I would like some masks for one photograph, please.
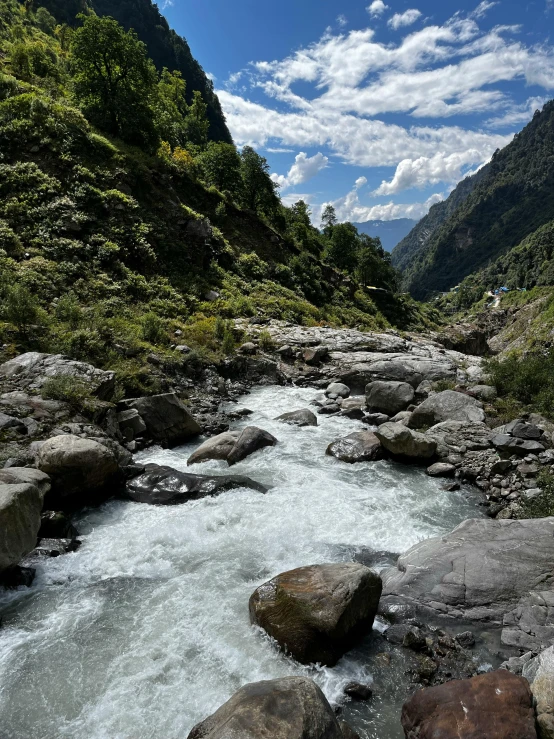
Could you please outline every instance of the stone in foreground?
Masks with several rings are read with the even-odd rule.
[[[274,446],[278,440],[268,432],[253,426],[249,426],[241,430],[225,432],[205,441],[189,458],[186,463],[190,465],[210,460],[222,460],[227,462],[229,466],[233,465],[266,446]]]
[[[410,427],[415,429],[429,427],[447,421],[458,421],[478,423],[482,423],[485,419],[482,403],[476,399],[465,394],[450,390],[446,390],[431,396],[415,409],[410,420]]]
[[[128,400],[121,402],[122,409],[136,409],[146,428],[148,435],[155,441],[164,446],[172,447],[187,441],[201,433],[201,428],[175,393],[169,393]]]
[[[401,719],[406,739],[536,739],[535,721],[532,697],[528,681],[505,670],[501,670],[465,680],[454,680],[442,685],[417,691],[404,705]]]
[[[267,492],[267,488],[245,476],[235,475],[209,476],[184,473],[167,466],[161,466],[154,464],[148,464],[140,474],[126,482],[125,497],[137,502],[158,505],[175,505],[240,488],[248,488],[263,493]]]
[[[317,418],[315,414],[310,409],[303,409],[282,414],[275,419],[284,423],[301,427],[306,427],[310,426],[314,427],[318,425]]]
[[[437,446],[436,442],[426,438],[423,434],[413,431],[401,423],[393,423],[389,422],[379,426],[375,434],[385,449],[394,456],[399,457],[416,459],[431,459],[435,454]]]
[[[367,633],[371,630],[378,606],[382,588],[381,578],[368,568],[358,563],[341,563],[307,566],[283,573],[262,585],[251,596],[249,605],[251,622],[259,625],[278,642],[281,647],[303,664],[316,663],[332,666]]]
[[[527,662],[523,668],[522,674],[531,684],[531,688],[536,704],[537,721],[540,739],[553,739],[554,735],[554,647],[549,647],[534,658]]]
[[[381,444],[375,434],[369,431],[355,432],[343,438],[335,440],[327,447],[326,454],[348,463],[353,463],[380,460],[384,456]]]
[[[40,446],[37,457],[37,467],[43,472],[50,476],[52,483],[51,497],[59,501],[65,501],[103,490],[108,484],[114,480],[118,472],[118,463],[113,453],[103,445],[90,439],[84,439],[70,434],[66,434],[50,438]]]
[[[366,385],[366,396],[368,409],[373,412],[380,412],[392,416],[406,409],[412,402],[414,398],[415,392],[413,388],[410,384],[403,382],[394,382],[376,381]]]
[[[189,735],[188,739],[296,739],[343,739],[344,735],[331,707],[319,687],[311,679],[300,677],[286,677],[278,679],[249,684],[241,688],[232,698],[209,717],[193,728]]]
[[[237,430],[233,432],[224,432],[207,440],[199,446],[187,460],[187,465],[191,465],[211,460],[226,460],[235,445],[240,434]]]
[[[43,501],[43,497],[37,486],[29,483],[11,484],[0,483],[0,572],[7,570],[17,565],[23,557],[34,549],[41,521],[40,516]]]

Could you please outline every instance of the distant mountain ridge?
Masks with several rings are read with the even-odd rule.
[[[417,220],[405,218],[401,219],[394,219],[389,221],[375,220],[352,224],[357,228],[360,233],[364,233],[374,238],[379,237],[382,245],[386,251],[391,252],[394,248],[417,224]]]
[[[405,288],[417,299],[424,299],[436,292],[448,290],[473,273],[486,268],[543,226],[554,219],[554,101],[550,101],[514,139],[507,147],[496,152],[489,164],[472,177],[463,181],[445,202],[434,206],[429,213],[395,249],[392,255],[393,264],[403,272]],[[525,281],[525,275],[519,270],[519,281]]]

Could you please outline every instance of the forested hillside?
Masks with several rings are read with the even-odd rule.
[[[186,97],[188,104],[192,102],[193,91],[199,90],[208,107],[207,114],[210,123],[209,138],[216,141],[224,141],[228,143],[232,141],[219,101],[214,91],[212,82],[206,75],[199,63],[193,58],[187,41],[170,29],[166,20],[151,0],[41,0],[36,6],[44,6],[59,20],[72,26],[76,25],[78,14],[92,9],[100,16],[111,16],[127,29],[133,28],[139,37],[146,45],[148,54],[160,73],[165,68],[179,71],[186,83]]]
[[[206,105],[201,90],[188,91],[180,71],[168,68],[158,71],[134,32],[126,32],[116,21],[91,14],[81,17],[75,27],[59,22],[48,10],[9,0],[0,0],[0,342],[15,350],[34,349],[59,352],[117,370],[127,393],[149,392],[152,374],[146,362],[154,349],[163,362],[183,361],[171,348],[175,331],[194,351],[186,356],[193,372],[195,363],[223,359],[241,339],[228,319],[240,317],[279,318],[310,325],[319,322],[375,328],[391,325],[414,326],[423,320],[420,308],[405,298],[393,295],[398,278],[379,242],[358,233],[351,224],[338,224],[330,211],[323,233],[312,227],[308,207],[302,201],[288,209],[282,205],[265,159],[248,146],[239,153],[232,144],[210,140]],[[373,298],[360,284],[376,285],[388,291]]]
[[[360,233],[364,233],[374,238],[379,238],[384,249],[389,252],[392,252],[394,248],[417,224],[416,220],[405,218],[400,219],[394,219],[389,221],[375,220],[354,224]]]
[[[425,298],[437,291],[447,290],[472,273],[482,269],[505,254],[554,218],[554,102],[550,102],[539,112],[522,132],[504,149],[497,152],[467,197],[455,207],[436,229],[426,236],[424,219],[398,248],[393,256],[393,263],[403,271],[405,287],[417,298]],[[455,190],[450,206],[447,201],[443,208],[449,208],[459,196]],[[526,271],[519,269],[519,281],[526,281]]]

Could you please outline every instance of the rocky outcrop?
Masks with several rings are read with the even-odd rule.
[[[343,438],[335,440],[327,447],[326,454],[348,463],[366,462],[383,459],[383,449],[379,440],[375,434],[369,431],[362,431],[360,432],[355,432]]]
[[[54,377],[67,376],[72,377],[86,385],[92,394],[102,400],[111,400],[115,387],[115,372],[100,370],[88,364],[69,359],[61,355],[54,355],[35,352],[28,352],[0,365],[0,377],[17,381],[18,388],[22,390],[40,391],[47,380]]]
[[[264,629],[287,651],[301,663],[320,663],[331,666],[365,634],[370,631],[377,611],[382,586],[380,577],[367,567],[356,563],[346,563],[309,566],[283,573],[258,588],[251,597],[249,606],[251,621]]]
[[[232,475],[216,476],[197,475],[181,472],[170,467],[153,464],[148,464],[141,471],[126,482],[124,495],[129,499],[141,503],[146,503],[154,505],[175,505],[209,496],[213,496],[230,490],[244,488],[252,489],[262,493],[267,492],[267,488],[245,476]]]
[[[44,492],[48,489],[47,477],[35,470],[28,471],[35,474],[26,481],[24,472],[19,476],[12,470],[12,477],[8,478],[5,472],[0,480],[0,573],[18,565],[23,557],[34,549],[40,527]]]
[[[393,416],[400,412],[405,410],[413,401],[415,393],[414,389],[410,384],[402,382],[395,382],[375,381],[367,385],[365,390],[368,409],[372,412],[378,412]]]
[[[401,423],[392,423],[388,422],[380,426],[375,433],[384,448],[392,455],[396,457],[426,460],[431,459],[435,454],[437,446],[436,442],[419,433],[412,430]]]
[[[532,693],[536,703],[537,722],[539,739],[554,739],[554,646],[543,651],[536,657],[528,661],[523,668],[522,676],[529,681]]]
[[[396,567],[383,571],[383,605],[385,612],[389,604],[403,603],[434,615],[440,614],[461,617],[477,622],[492,622],[498,625],[505,624],[502,636],[504,643],[514,644],[516,631],[523,641],[525,623],[529,624],[529,610],[520,627],[509,614],[519,607],[520,600],[533,591],[544,592],[551,598],[554,587],[554,517],[545,519],[501,520],[475,519],[466,521],[445,536],[429,539],[418,544],[399,557]]]
[[[488,342],[488,333],[478,326],[467,324],[457,324],[454,326],[450,327],[437,336],[437,340],[447,349],[454,350],[468,355],[485,356],[490,353]]]
[[[275,739],[344,739],[344,735],[333,711],[319,687],[311,679],[300,677],[287,677],[274,680],[255,683],[244,686],[227,702],[212,715],[193,728],[187,739],[228,739],[235,737],[242,739],[260,739],[264,737]]]
[[[37,467],[51,478],[52,488],[48,496],[48,503],[57,503],[84,504],[88,496],[106,489],[115,480],[119,470],[116,458],[110,450],[96,441],[71,435],[62,435],[53,437],[40,445],[36,459]]]
[[[538,454],[545,451],[545,446],[538,441],[532,440],[527,440],[520,438],[516,438],[507,434],[498,434],[492,438],[492,444],[498,451],[510,455],[516,455],[521,457],[525,457],[530,454]]]
[[[466,680],[454,680],[445,684],[417,691],[404,705],[402,712],[402,725],[407,739],[536,739],[535,720],[532,695],[527,681],[503,669]]]
[[[313,412],[308,409],[301,409],[303,410],[294,411],[282,414],[275,419],[284,423],[300,427],[316,426],[318,425],[317,418]]]
[[[410,420],[410,427],[415,429],[429,427],[447,421],[456,421],[476,423],[482,423],[485,419],[482,402],[463,393],[447,390],[431,396],[415,409]]]
[[[119,406],[120,412],[130,409],[135,409],[138,413],[146,428],[146,432],[151,439],[163,446],[172,447],[185,442],[201,434],[201,428],[175,393],[168,393],[152,396],[122,401]]]

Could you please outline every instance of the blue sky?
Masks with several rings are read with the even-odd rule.
[[[341,219],[357,221],[424,216],[431,204],[447,196],[458,181],[487,162],[495,150],[507,144],[545,102],[554,96],[554,0],[483,0],[461,0],[457,2],[430,0],[265,0],[174,0],[160,4],[173,29],[186,37],[196,58],[213,78],[237,146],[250,144],[267,157],[286,204],[302,198],[310,202],[316,223],[324,203],[333,202]]]

